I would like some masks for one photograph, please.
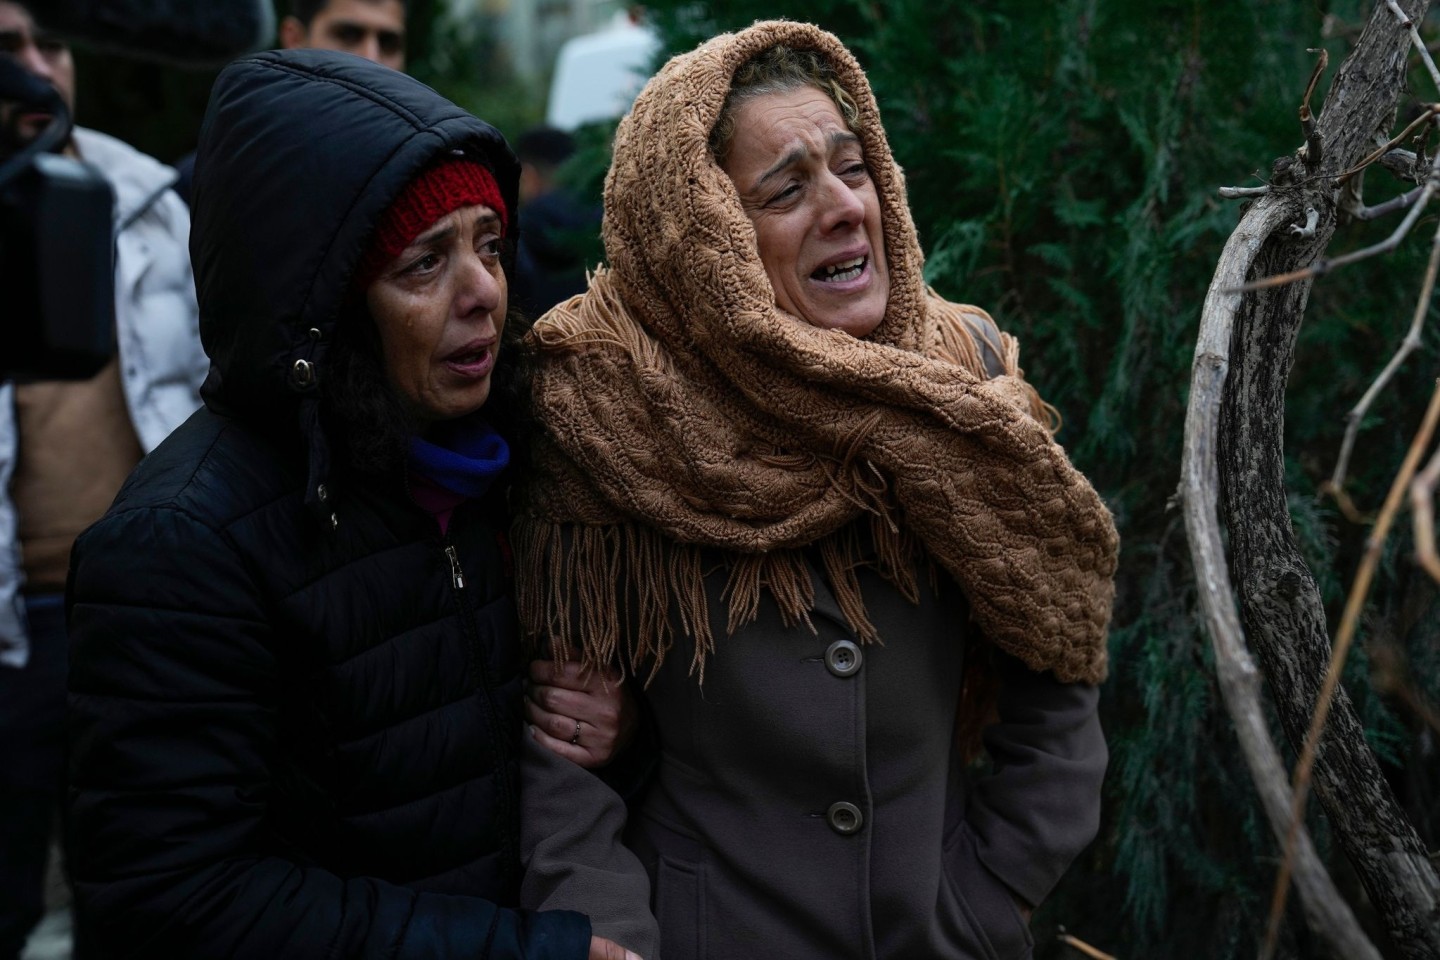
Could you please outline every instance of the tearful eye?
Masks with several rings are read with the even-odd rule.
[[[783,202],[795,196],[800,190],[800,184],[792,184],[779,192],[771,199],[770,203],[774,204]]]
[[[402,272],[407,274],[418,275],[431,272],[440,264],[440,257],[433,252],[425,254],[409,264]]]

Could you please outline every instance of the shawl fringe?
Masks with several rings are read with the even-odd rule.
[[[722,565],[727,572],[720,598],[727,608],[726,635],[730,637],[758,618],[763,593],[769,593],[787,629],[802,625],[814,633],[815,587],[804,550],[785,549],[753,554],[719,552],[677,542],[652,527],[631,522],[599,525],[561,525],[523,515],[513,523],[511,539],[516,559],[516,594],[519,617],[526,629],[531,655],[547,655],[560,662],[578,658],[583,665],[622,664],[650,684],[679,634],[694,639],[694,654],[687,672],[703,684],[706,659],[716,648],[704,580],[713,569]],[[866,544],[861,528],[852,524],[816,542],[817,555],[846,623],[863,643],[883,643],[866,610],[857,571],[868,565],[913,604],[921,600],[916,568],[923,555],[916,540],[886,518],[873,516],[869,525],[870,543]]]

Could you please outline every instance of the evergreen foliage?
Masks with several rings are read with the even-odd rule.
[[[895,153],[908,175],[911,204],[928,255],[927,278],[946,296],[984,306],[1021,339],[1026,373],[1066,417],[1060,439],[1106,497],[1122,530],[1122,562],[1103,717],[1113,751],[1103,835],[1034,921],[1040,956],[1060,956],[1053,937],[1056,925],[1123,957],[1234,958],[1252,955],[1262,933],[1278,856],[1218,696],[1208,641],[1200,628],[1182,520],[1170,500],[1177,486],[1188,379],[1200,307],[1221,247],[1238,220],[1239,204],[1216,197],[1220,185],[1255,185],[1270,163],[1302,142],[1295,111],[1314,60],[1305,48],[1325,45],[1338,65],[1369,11],[1369,3],[1257,4],[1243,0],[1056,0],[1052,3],[922,0],[716,0],[704,6],[678,0],[648,4],[672,52],[761,18],[786,16],[813,21],[840,35],[867,67]],[[1332,469],[1348,411],[1400,343],[1419,286],[1428,230],[1423,220],[1415,240],[1390,257],[1347,269],[1315,284],[1291,382],[1287,457],[1294,528],[1336,622],[1369,526],[1349,522],[1315,492]],[[1375,748],[1428,844],[1437,845],[1435,733],[1373,683],[1368,661],[1382,643],[1404,652],[1413,687],[1435,705],[1440,687],[1440,610],[1434,585],[1412,566],[1409,532],[1394,534],[1346,680]],[[1368,418],[1358,444],[1350,490],[1363,511],[1376,511],[1414,432],[1435,375],[1440,319],[1435,319],[1425,343]],[[1394,221],[1341,229],[1331,252],[1372,242],[1393,229]],[[1311,826],[1343,885],[1349,877],[1317,811]],[[1292,922],[1282,950],[1291,957],[1311,954],[1303,926]],[[1404,188],[1373,174],[1371,203]],[[1417,78],[1420,99],[1437,96]]]

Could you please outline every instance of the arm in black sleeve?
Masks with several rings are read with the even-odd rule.
[[[1109,757],[1097,713],[1099,690],[1094,685],[1061,683],[1052,673],[1035,673],[1014,657],[996,653],[1002,681],[999,703],[999,721],[984,732],[984,743],[993,763],[992,771],[976,783],[966,815],[980,861],[1025,901],[1034,906],[1043,901],[1075,858],[1091,842],[1098,831],[1102,782]]]
[[[478,898],[423,893],[372,878],[346,877],[279,855],[265,821],[271,759],[276,751],[281,638],[276,635],[255,579],[225,534],[177,508],[138,508],[108,516],[77,541],[71,571],[70,786],[67,834],[82,937],[103,956],[281,958],[287,957],[468,958],[578,960],[587,956],[591,929],[585,916],[561,911],[536,913],[505,909]]]

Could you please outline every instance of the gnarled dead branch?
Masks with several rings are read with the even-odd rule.
[[[1294,198],[1274,197],[1263,198],[1244,216],[1225,247],[1202,312],[1188,404],[1180,491],[1204,619],[1214,648],[1221,695],[1235,728],[1248,766],[1277,841],[1283,844],[1289,820],[1291,793],[1284,765],[1271,738],[1260,700],[1260,675],[1245,645],[1224,552],[1217,509],[1218,496],[1217,439],[1220,408],[1228,369],[1232,327],[1242,299],[1234,290],[1247,275],[1264,242],[1301,212]],[[1336,957],[1379,960],[1379,953],[1362,932],[1350,908],[1339,894],[1304,831],[1296,844],[1295,882],[1307,922]]]
[[[1438,188],[1429,177],[1398,231],[1377,248],[1328,261],[1323,256],[1336,227],[1341,174],[1354,168],[1388,138],[1405,73],[1413,23],[1423,17],[1429,0],[1389,0],[1377,4],[1363,33],[1337,73],[1315,127],[1326,149],[1319,170],[1302,181],[1278,182],[1248,210],[1224,251],[1202,315],[1187,421],[1183,493],[1203,611],[1216,653],[1221,689],[1277,838],[1289,833],[1293,795],[1286,786],[1277,791],[1272,778],[1284,776],[1258,709],[1258,676],[1243,639],[1247,635],[1271,688],[1279,717],[1294,750],[1302,752],[1332,656],[1319,590],[1295,543],[1284,485],[1283,430],[1285,388],[1312,279],[1328,267],[1397,246]],[[1440,880],[1418,837],[1389,789],[1344,689],[1336,685],[1315,761],[1315,790],[1398,955],[1409,960],[1440,959]],[[1348,907],[1333,903],[1334,892],[1302,828],[1295,844],[1294,881],[1307,922],[1334,956],[1375,956],[1375,950],[1358,931]],[[1287,228],[1308,205],[1322,213],[1313,237],[1287,237]],[[1216,476],[1232,555],[1227,569],[1212,505]],[[1244,284],[1252,276],[1270,276],[1270,282]]]

